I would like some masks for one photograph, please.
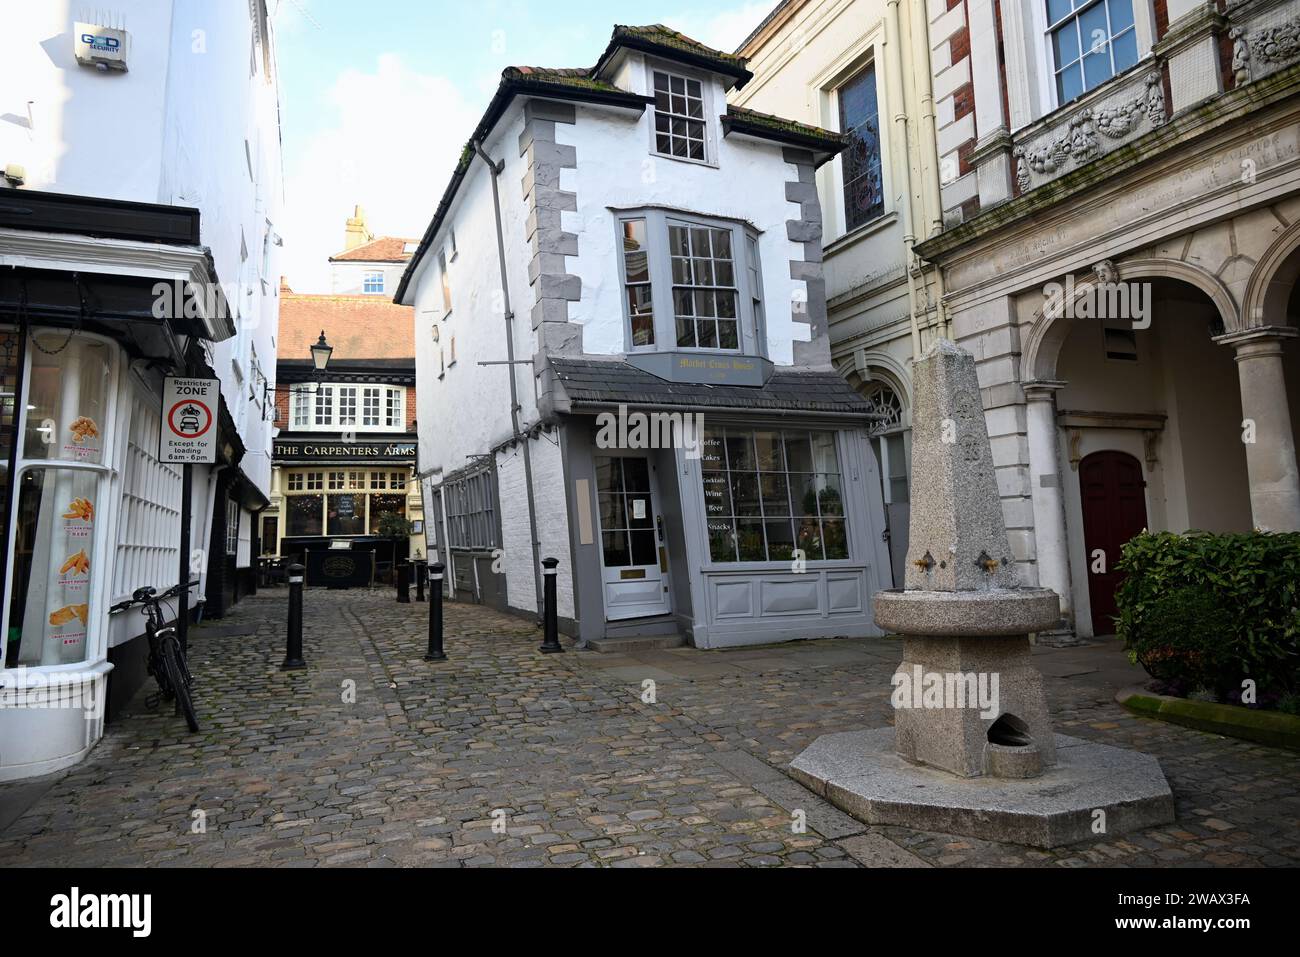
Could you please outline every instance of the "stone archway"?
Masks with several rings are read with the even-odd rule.
[[[1278,236],[1258,262],[1249,282],[1242,304],[1243,328],[1294,327],[1296,323],[1288,312],[1300,280],[1300,221],[1286,229]]]
[[[1161,279],[1179,280],[1196,288],[1206,295],[1218,310],[1226,334],[1242,329],[1241,312],[1228,289],[1219,278],[1201,268],[1180,260],[1157,258],[1137,258],[1108,264],[1115,270],[1115,281],[1122,282]],[[1035,313],[1028,331],[1025,335],[1022,362],[1022,376],[1025,381],[1054,381],[1057,376],[1057,362],[1061,348],[1076,323],[1091,321],[1052,315],[1046,301]],[[1078,284],[1075,289],[1075,302],[1080,301],[1091,293],[1100,280],[1095,276]]]

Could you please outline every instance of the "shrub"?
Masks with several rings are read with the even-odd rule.
[[[1255,680],[1259,704],[1276,702],[1300,692],[1300,533],[1176,534],[1142,533],[1125,545],[1117,569],[1126,576],[1116,591],[1117,630],[1133,660],[1179,695],[1206,688],[1226,701],[1240,702],[1243,678]]]

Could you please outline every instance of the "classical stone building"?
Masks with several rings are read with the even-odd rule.
[[[942,267],[954,337],[976,356],[1005,514],[1022,579],[1056,589],[1063,596],[1063,629],[1083,636],[1110,633],[1118,549],[1141,529],[1231,531],[1300,529],[1294,422],[1300,414],[1300,348],[1295,341],[1300,302],[1300,3],[1295,0],[1026,0],[1022,3],[930,0],[932,18],[961,19],[972,52],[963,66],[973,88],[973,143],[962,155],[970,171],[945,187],[946,230],[917,247],[921,255]],[[936,78],[954,65],[935,60]]]

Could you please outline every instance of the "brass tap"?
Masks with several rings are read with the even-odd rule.
[[[934,566],[935,561],[928,549],[924,556],[920,559],[914,561],[913,565],[927,572]]]

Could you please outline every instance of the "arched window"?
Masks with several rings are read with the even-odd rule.
[[[906,425],[902,401],[898,393],[887,383],[878,381],[865,384],[863,394],[873,413],[884,417],[872,421],[867,427],[880,469],[885,505],[903,505],[909,501],[910,439]]]
[[[902,402],[892,388],[882,383],[875,383],[864,396],[870,405],[872,414],[884,416],[886,418],[874,420],[869,427],[870,435],[876,436],[899,430],[903,425],[903,415]]]

